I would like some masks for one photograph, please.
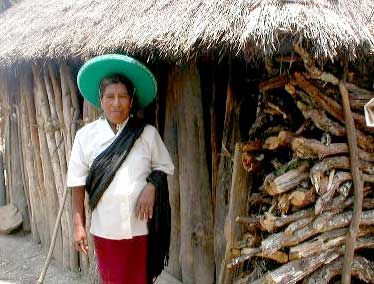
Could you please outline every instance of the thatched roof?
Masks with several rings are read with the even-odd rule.
[[[4,12],[0,17],[0,65],[4,66],[18,62],[62,58],[84,58],[103,53],[119,51],[146,56],[155,55],[172,59],[190,58],[199,53],[214,52],[220,54],[228,52],[240,55],[270,55],[277,49],[283,38],[302,39],[309,44],[309,48],[315,56],[333,58],[343,51],[353,56],[360,50],[374,47],[374,31],[369,31],[371,11],[374,11],[374,0],[157,0],[78,0],[25,0]]]

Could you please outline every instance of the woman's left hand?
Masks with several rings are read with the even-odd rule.
[[[135,212],[135,216],[141,220],[147,220],[152,218],[153,214],[153,209],[155,198],[155,192],[156,188],[155,187],[152,183],[148,183],[142,191],[137,201]]]

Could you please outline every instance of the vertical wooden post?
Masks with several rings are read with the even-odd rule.
[[[54,96],[48,96],[51,110],[52,119],[56,125],[55,134],[57,150],[59,159],[62,178],[63,188],[65,191],[66,186],[67,160],[65,140],[64,136],[65,134],[65,129],[63,113],[62,96],[61,85],[59,81],[59,77],[58,70],[50,62],[48,65],[48,71],[46,80],[46,84],[52,84],[49,88],[54,91],[50,93]],[[73,229],[71,204],[66,201],[61,221],[63,233],[64,251],[66,248],[66,252],[68,260],[66,265],[72,270],[74,271],[78,269],[78,260],[77,253],[73,247]],[[68,201],[71,194],[70,191],[67,194]]]
[[[243,232],[242,226],[235,222],[236,217],[246,215],[248,214],[248,198],[251,187],[251,179],[247,171],[242,167],[242,153],[241,146],[238,142],[235,147],[233,169],[229,207],[228,214],[226,218],[225,228],[226,244],[225,258],[224,258],[220,273],[220,277],[218,283],[223,284],[229,284],[232,280],[232,275],[231,271],[227,271],[226,265],[232,256],[231,249]]]
[[[363,182],[362,173],[360,168],[359,155],[357,144],[356,132],[352,115],[350,108],[350,105],[347,87],[344,81],[340,81],[339,85],[339,89],[342,96],[342,100],[346,125],[347,138],[350,152],[350,163],[353,182],[354,190],[354,202],[352,219],[346,238],[345,254],[344,256],[342,274],[342,284],[349,284],[351,279],[352,264],[354,255],[354,248],[355,248],[357,232],[359,227],[362,210],[363,192]]]
[[[218,141],[217,126],[217,92],[216,71],[215,67],[212,72],[212,93],[209,110],[210,112],[210,122],[211,136],[210,134],[211,142],[211,177],[212,183],[211,181],[212,194],[213,216],[215,215],[216,202],[215,200],[218,181],[218,177],[219,157],[218,153],[219,153]]]
[[[6,180],[6,203],[10,203],[11,196],[12,180],[12,176],[9,174],[11,170],[10,168],[11,160],[11,155],[10,150],[11,146],[10,135],[10,120],[9,113],[7,113],[5,119],[5,125],[4,129],[5,143],[4,151],[5,155],[4,160],[5,164]]]
[[[171,208],[171,240],[169,254],[169,263],[167,269],[169,273],[179,280],[182,280],[181,266],[180,261],[181,233],[180,197],[179,174],[178,149],[177,141],[178,133],[178,103],[178,99],[176,96],[177,81],[176,74],[173,70],[169,72],[168,85],[166,93],[166,108],[165,115],[164,138],[165,143],[173,161],[175,169],[174,172],[174,176],[168,177],[169,191],[169,197]]]
[[[176,121],[177,129],[178,168],[179,174],[180,204],[180,232],[181,236],[180,247],[180,256],[181,270],[183,283],[190,283],[203,284],[214,283],[213,226],[212,205],[211,200],[208,167],[206,157],[204,127],[202,103],[199,72],[196,66],[190,65],[191,66],[176,67],[172,69],[172,81],[168,83],[173,85],[172,91],[176,99],[177,113]]]
[[[25,90],[28,90],[31,94],[23,96],[23,97],[28,118],[28,122],[30,133],[30,140],[32,152],[33,170],[34,171],[36,187],[34,188],[36,196],[40,196],[39,201],[39,206],[37,209],[37,216],[39,215],[41,219],[37,219],[38,224],[37,225],[41,242],[43,247],[47,247],[50,241],[50,226],[49,228],[50,213],[47,206],[46,191],[44,185],[44,179],[42,165],[42,157],[40,149],[39,134],[35,104],[35,90],[33,87],[33,78],[31,73],[29,77],[24,83]]]
[[[19,135],[20,120],[18,116],[19,112],[18,110],[19,98],[19,84],[8,85],[11,82],[19,82],[9,75],[7,79],[8,80],[7,97],[8,105],[10,110],[8,127],[9,143],[7,143],[9,156],[6,158],[9,158],[8,164],[9,164],[7,175],[9,182],[10,202],[16,206],[22,215],[23,223],[22,227],[24,231],[30,231],[30,221],[26,196],[22,176],[23,171],[22,162],[22,154],[20,142],[21,138]]]
[[[66,162],[69,160],[73,141],[77,128],[77,124],[80,113],[79,110],[80,109],[78,101],[76,87],[73,81],[70,67],[65,63],[61,61],[60,69],[60,73],[61,89],[58,90],[61,91],[61,103],[59,100],[58,104],[62,103],[62,113],[59,114],[63,116],[63,133],[65,144],[65,148]],[[69,265],[71,270],[76,270],[79,265],[79,259],[78,252],[75,250],[73,240],[73,231],[71,202],[71,193],[69,190],[68,194],[66,203],[67,203],[66,209],[68,221],[68,229],[69,243],[70,261]]]
[[[35,96],[36,116],[39,132],[40,152],[42,159],[42,165],[44,185],[45,191],[47,211],[49,212],[48,216],[49,238],[49,242],[53,232],[55,223],[58,212],[59,198],[56,189],[58,182],[54,179],[61,177],[54,174],[54,168],[56,168],[59,163],[56,159],[55,153],[56,147],[53,147],[53,140],[54,136],[52,132],[53,128],[50,119],[47,108],[48,104],[46,90],[42,80],[43,71],[38,66],[34,65],[33,68],[33,72],[35,91]],[[59,229],[56,242],[56,246],[53,255],[60,262],[66,264],[66,259],[64,263],[63,246],[63,241],[61,233]]]
[[[6,205],[6,190],[5,183],[4,172],[4,168],[3,155],[1,151],[0,153],[0,206],[2,206]]]
[[[25,163],[25,155],[24,142],[25,144],[24,134],[25,134],[23,130],[24,126],[24,124],[22,120],[21,109],[21,105],[19,101],[18,104],[16,108],[16,112],[18,121],[18,126],[17,130],[18,134],[18,147],[20,151],[19,155],[20,157],[20,167],[21,171],[18,174],[23,186],[24,193],[27,205],[27,212],[29,220],[29,231],[35,229],[35,224],[33,221],[32,215],[30,195],[29,191],[28,174],[26,170]],[[18,91],[19,100],[20,102],[21,95]]]
[[[227,88],[226,105],[225,116],[223,130],[221,150],[218,171],[219,180],[216,191],[216,199],[215,197],[216,206],[215,210],[214,237],[215,247],[214,245],[216,272],[216,279],[219,279],[219,273],[225,253],[226,243],[225,237],[222,233],[224,230],[225,219],[228,211],[230,188],[231,188],[232,174],[233,167],[232,160],[234,151],[235,143],[240,140],[238,106],[237,98],[233,95],[232,88],[232,64],[230,58],[229,63],[229,75]]]
[[[45,215],[44,209],[40,202],[39,190],[40,191],[34,164],[35,160],[31,132],[32,127],[30,126],[29,113],[31,110],[27,109],[26,98],[33,96],[32,89],[32,79],[28,70],[24,70],[20,75],[20,112],[22,131],[20,131],[22,135],[22,147],[24,157],[23,157],[25,169],[25,175],[26,179],[24,183],[28,185],[30,210],[31,214],[30,214],[32,233],[34,240],[38,242],[42,241],[44,246],[43,232],[42,232]]]

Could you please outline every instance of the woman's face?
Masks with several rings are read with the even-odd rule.
[[[124,122],[129,116],[132,102],[132,98],[128,92],[127,88],[124,84],[120,83],[114,83],[106,86],[103,91],[101,101],[101,105],[103,110],[106,117],[110,122],[114,124],[118,124]]]

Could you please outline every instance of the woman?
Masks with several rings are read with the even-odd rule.
[[[144,107],[152,102],[156,94],[156,82],[151,72],[139,62],[125,55],[105,55],[93,58],[80,69],[77,80],[82,96],[103,111],[103,117],[85,126],[78,131],[75,138],[68,167],[67,186],[72,187],[74,235],[75,245],[78,250],[87,253],[87,235],[85,231],[84,197],[86,190],[89,196],[89,204],[92,210],[92,216],[90,232],[93,236],[99,269],[103,283],[122,284],[147,284],[155,274],[147,272],[148,237],[150,220],[154,217],[155,195],[159,204],[164,191],[164,203],[169,204],[165,192],[166,174],[172,175],[174,169],[169,154],[154,126],[146,125],[131,115],[131,110],[135,104]],[[168,242],[163,241],[165,252]],[[158,213],[157,219],[165,219]],[[168,211],[166,216],[170,216]]]

